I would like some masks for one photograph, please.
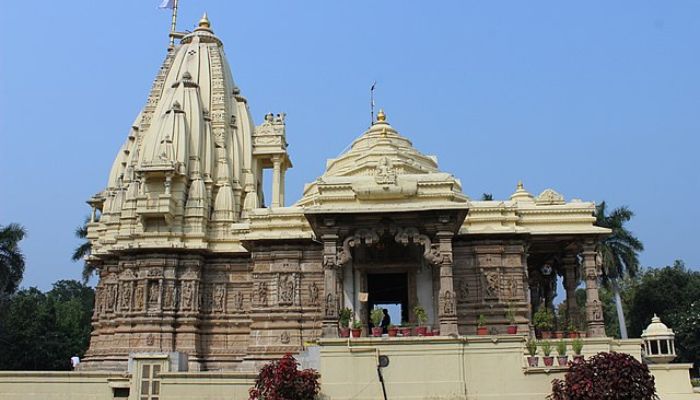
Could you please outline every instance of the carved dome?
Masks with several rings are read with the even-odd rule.
[[[423,154],[414,148],[410,140],[400,134],[387,122],[384,112],[380,111],[376,122],[362,135],[353,142],[349,150],[337,158],[328,160],[325,173],[314,182],[306,185],[302,198],[296,205],[311,208],[315,207],[328,208],[343,208],[362,207],[363,204],[372,203],[375,210],[383,204],[399,209],[401,202],[405,207],[436,208],[466,205],[468,198],[462,193],[461,184],[453,175],[439,171],[436,157]]]

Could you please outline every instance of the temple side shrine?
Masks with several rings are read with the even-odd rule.
[[[377,302],[399,304],[403,323],[416,323],[412,310],[417,304],[426,309],[429,325],[442,336],[475,334],[478,316],[484,315],[491,330],[505,331],[507,306],[514,310],[521,333],[530,333],[532,314],[541,304],[551,308],[556,279],[563,278],[569,307],[576,307],[575,289],[583,282],[587,291],[587,330],[590,337],[604,336],[601,306],[597,296],[596,242],[609,231],[594,225],[594,203],[577,200],[567,201],[551,188],[533,197],[520,182],[510,198],[502,201],[473,201],[464,194],[459,178],[438,168],[437,158],[420,152],[390,124],[384,111],[345,153],[327,162],[326,172],[304,188],[303,197],[291,206],[285,206],[285,171],[293,166],[287,145],[284,114],[267,114],[256,127],[243,92],[236,86],[220,41],[205,15],[196,29],[168,52],[145,105],[131,127],[110,171],[107,187],[89,200],[94,212],[88,229],[93,251],[90,261],[100,268],[91,347],[81,367],[85,369],[125,369],[130,352],[186,352],[190,370],[243,369],[288,352],[298,353],[309,340],[338,337],[338,309],[348,307],[367,330],[369,311]],[[272,169],[272,182],[263,181],[263,169]],[[270,184],[272,197],[264,202],[263,189]]]
[[[551,188],[533,196],[520,182],[507,200],[475,201],[465,195],[459,178],[438,168],[437,157],[423,154],[392,126],[383,111],[340,157],[328,160],[324,174],[305,186],[302,197],[290,206],[285,198],[285,173],[292,166],[283,112],[254,119],[242,90],[235,83],[222,46],[205,14],[193,32],[182,34],[172,31],[172,41],[145,104],[131,126],[111,168],[106,187],[88,200],[93,212],[87,233],[93,249],[89,260],[99,271],[89,350],[75,371],[0,371],[0,397],[4,400],[204,400],[246,399],[261,365],[291,352],[304,368],[315,368],[320,374],[321,398],[334,400],[417,399],[488,399],[539,400],[551,393],[551,379],[563,377],[569,367],[533,363],[545,350],[525,345],[534,336],[533,317],[543,306],[552,310],[557,286],[566,289],[567,318],[580,308],[574,290],[585,287],[582,353],[574,352],[573,339],[565,339],[565,359],[613,351],[626,353],[647,364],[662,400],[698,400],[687,373],[692,364],[668,364],[675,356],[673,331],[656,318],[640,339],[619,340],[605,336],[603,314],[598,294],[599,270],[596,245],[609,231],[594,225],[595,203],[566,199]],[[372,309],[392,304],[395,324],[429,325],[429,336],[367,337]],[[362,337],[340,338],[339,319],[348,312],[363,332]],[[426,321],[416,321],[416,306],[424,308]],[[477,327],[486,325],[488,334],[477,336]],[[264,181],[265,170],[271,170],[271,182]],[[517,334],[506,333],[515,323]]]

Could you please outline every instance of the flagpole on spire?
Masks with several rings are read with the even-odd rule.
[[[376,81],[374,81],[370,89],[370,99],[371,117],[371,121],[370,125],[371,127],[374,123],[374,109],[375,105],[374,98],[374,92],[376,84]]]
[[[176,24],[177,20],[178,4],[179,0],[173,0],[172,11],[172,17],[170,33],[169,38],[170,36],[170,41],[169,43],[170,47],[174,47],[175,42]]]

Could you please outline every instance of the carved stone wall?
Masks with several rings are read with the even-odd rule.
[[[476,329],[476,319],[483,314],[490,328],[504,332],[507,325],[506,311],[510,306],[516,313],[516,323],[522,327],[521,331],[526,333],[529,320],[529,313],[526,299],[527,295],[525,253],[525,241],[512,239],[502,240],[467,240],[463,238],[458,240],[453,244],[454,260],[454,289],[457,306],[458,320],[460,334],[474,334]]]
[[[178,351],[188,353],[191,370],[246,369],[257,363],[290,352],[295,353],[301,350],[303,342],[317,338],[320,334],[321,321],[320,302],[323,297],[323,278],[320,247],[311,241],[292,246],[286,245],[263,247],[249,256],[207,258],[195,255],[155,254],[126,256],[104,263],[97,288],[91,343],[81,368],[87,370],[125,370],[129,352]]]

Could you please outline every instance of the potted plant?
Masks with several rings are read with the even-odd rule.
[[[415,330],[418,336],[425,336],[427,329],[425,325],[428,319],[427,314],[424,308],[420,305],[416,305],[413,310],[418,325]]]
[[[553,364],[553,358],[551,355],[551,345],[550,341],[546,340],[545,340],[541,342],[541,347],[543,354],[543,361],[545,366],[552,366]]]
[[[352,337],[361,337],[362,331],[362,325],[361,321],[357,320],[355,320],[352,325],[352,327],[351,331]]]
[[[488,328],[484,325],[486,325],[486,319],[484,315],[482,314],[481,313],[477,319],[477,335],[487,335],[488,333]]]
[[[398,333],[399,329],[399,328],[392,324],[389,324],[388,327],[388,336],[392,337],[396,337]]]
[[[582,361],[584,357],[583,357],[581,353],[584,345],[583,341],[581,338],[577,338],[572,341],[572,349],[574,353],[574,361]]]
[[[556,345],[556,349],[558,354],[557,360],[559,366],[566,366],[568,361],[568,358],[566,354],[567,347],[566,343],[562,340],[559,340]]]
[[[373,325],[372,330],[372,336],[377,337],[381,336],[383,332],[383,329],[380,325],[384,316],[383,312],[381,308],[376,308],[371,311],[370,315],[370,319]]]
[[[350,333],[350,329],[349,327],[350,321],[352,314],[352,310],[346,307],[341,309],[339,315],[340,337],[345,338],[349,337]]]
[[[506,311],[506,317],[509,323],[507,327],[507,333],[510,334],[517,334],[518,327],[515,322],[515,318],[516,314],[514,309],[510,303]]]
[[[540,333],[542,339],[547,339],[551,338],[551,330],[553,327],[553,316],[551,312],[546,307],[542,306],[535,314],[533,317],[533,323],[535,327]]]
[[[406,337],[411,336],[411,327],[405,324],[401,326],[400,325],[399,330],[402,336]]]
[[[577,331],[575,326],[573,322],[570,321],[568,324],[567,331],[568,329],[568,338],[572,338],[572,339],[581,337],[580,336],[580,333]]]
[[[537,367],[538,365],[537,348],[537,342],[533,339],[529,339],[526,343],[526,347],[528,351],[529,356],[527,358],[529,367]]]

